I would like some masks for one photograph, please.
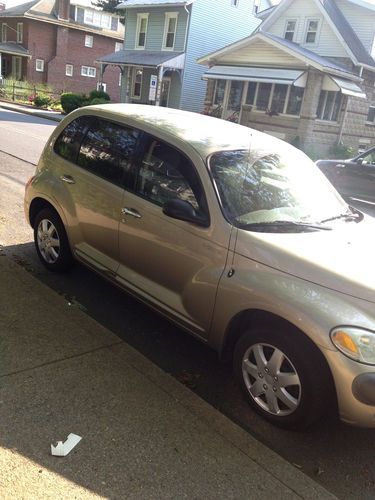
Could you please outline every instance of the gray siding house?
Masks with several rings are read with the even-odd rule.
[[[234,121],[271,134],[300,146],[306,151],[320,156],[336,149],[338,145],[350,146],[356,149],[363,150],[375,142],[375,42],[375,2],[368,0],[283,0],[276,6],[272,6],[257,13],[262,22],[252,35],[200,58],[199,63],[208,66],[203,77],[208,81],[205,105],[206,112]]]
[[[198,58],[241,37],[249,35],[260,22],[253,14],[254,0],[126,0],[116,8],[123,11],[125,16],[125,37],[123,50],[98,58],[103,79],[107,66],[118,66],[121,71],[121,101],[160,105],[198,112],[202,110],[206,89],[206,82],[201,78],[205,68],[195,62]]]

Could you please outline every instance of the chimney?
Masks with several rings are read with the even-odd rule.
[[[58,19],[61,20],[69,21],[70,7],[70,0],[56,0],[55,3],[55,12],[57,16]]]

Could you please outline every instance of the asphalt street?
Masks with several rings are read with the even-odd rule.
[[[26,224],[23,213],[23,196],[24,184],[34,171],[34,166],[47,138],[56,124],[37,118],[0,111],[0,138],[0,243],[10,256],[44,283],[58,292],[74,307],[80,308],[118,336],[137,349],[165,371],[171,374],[254,436],[339,497],[353,499],[375,497],[375,467],[373,461],[373,451],[375,443],[375,430],[351,428],[332,419],[322,422],[308,432],[296,433],[279,430],[268,424],[250,410],[240,394],[231,374],[231,367],[219,363],[215,353],[144,306],[85,268],[77,265],[72,272],[66,275],[54,275],[47,272],[38,261],[32,241],[32,231]],[[375,207],[365,206],[366,211],[375,215]]]

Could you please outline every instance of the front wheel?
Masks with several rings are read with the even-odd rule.
[[[34,240],[37,252],[40,259],[44,266],[51,271],[60,272],[65,272],[72,266],[73,260],[64,226],[58,214],[52,209],[48,208],[44,208],[36,216],[34,224]]]
[[[258,328],[253,331],[247,331],[240,338],[236,346],[234,354],[234,370],[237,378],[248,401],[253,408],[268,421],[280,427],[292,429],[300,429],[305,428],[320,418],[328,409],[332,402],[331,381],[330,374],[319,351],[315,345],[301,333],[290,328],[282,329],[276,328]]]

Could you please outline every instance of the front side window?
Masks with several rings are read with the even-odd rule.
[[[164,33],[163,50],[173,50],[175,42],[176,31],[177,25],[177,13],[165,13],[165,24]]]
[[[92,48],[93,46],[93,36],[91,35],[85,35],[85,47],[87,47]]]
[[[39,72],[43,72],[44,70],[44,60],[42,59],[36,59],[36,71]]]
[[[332,91],[328,91],[322,90],[320,94],[317,111],[317,118],[322,120],[329,121],[337,122],[341,105],[342,96],[341,92]]]
[[[224,213],[229,221],[238,227],[251,230],[250,224],[264,223],[265,224],[280,221],[318,222],[326,219],[333,215],[345,212],[346,205],[330,183],[314,164],[304,153],[287,145],[278,144],[274,150],[270,147],[269,140],[265,138],[262,143],[252,147],[251,151],[240,150],[234,151],[223,151],[215,153],[209,158],[209,166],[219,197]]]
[[[16,35],[17,43],[23,43],[23,23],[17,23],[17,31]]]
[[[287,20],[286,23],[284,35],[284,38],[288,40],[293,41],[295,35],[296,29],[297,20]]]
[[[145,48],[148,23],[148,14],[138,14],[137,17],[136,39],[136,45],[135,45],[137,49],[143,49]]]
[[[142,68],[134,68],[133,73],[132,95],[133,98],[139,99],[141,98],[142,86],[143,72]]]
[[[86,170],[104,179],[117,185],[121,185],[126,177],[131,175],[132,161],[137,143],[139,132],[133,129],[124,127],[120,125],[96,118],[91,124],[82,141],[78,155],[77,164]]]
[[[74,163],[77,157],[80,144],[89,123],[89,119],[86,117],[81,117],[77,119],[70,122],[67,126],[61,133],[55,142],[54,147],[54,152],[58,155],[67,160]]]
[[[138,175],[136,189],[137,194],[160,206],[172,199],[179,199],[189,202],[197,212],[200,208],[200,200],[202,196],[202,190],[193,166],[189,160],[181,153],[177,150],[165,143],[156,139],[151,141],[141,164]]]
[[[307,19],[307,24],[305,38],[305,43],[308,44],[316,44],[317,42],[319,24],[319,20],[315,19],[309,19],[308,21]]]
[[[7,25],[6,23],[2,23],[2,27],[1,36],[2,42],[7,42]]]
[[[84,76],[94,78],[96,77],[96,68],[92,67],[82,66],[81,69],[81,75]]]

